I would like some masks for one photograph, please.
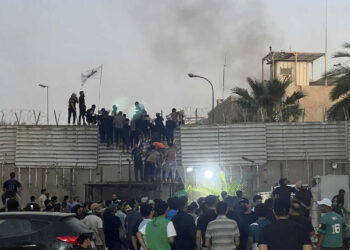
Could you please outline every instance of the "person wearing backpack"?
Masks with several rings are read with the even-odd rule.
[[[3,190],[4,192],[2,196],[2,201],[4,205],[6,204],[6,200],[10,198],[15,198],[17,193],[22,186],[20,182],[15,179],[15,174],[16,173],[12,172],[10,174],[10,179],[6,181],[3,185]]]

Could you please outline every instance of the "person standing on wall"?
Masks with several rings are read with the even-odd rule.
[[[87,125],[85,121],[86,112],[85,95],[83,91],[80,91],[79,102],[79,117],[78,124],[81,125],[81,118],[83,122],[83,125]]]
[[[68,107],[68,125],[70,125],[71,116],[73,115],[73,125],[75,125],[76,117],[77,114],[76,109],[76,104],[78,103],[78,99],[76,94],[74,93],[73,93],[70,98],[69,100]]]

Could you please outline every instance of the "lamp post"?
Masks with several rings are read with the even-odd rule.
[[[49,86],[47,85],[41,84],[39,84],[37,85],[43,88],[46,88],[47,92],[47,125],[49,125],[49,107],[48,92]]]
[[[201,76],[190,73],[188,73],[188,76],[191,78],[201,78],[205,80],[210,84],[212,91],[212,124],[214,124],[214,89],[212,84],[209,79],[206,78]]]

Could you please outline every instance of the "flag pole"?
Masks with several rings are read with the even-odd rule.
[[[98,109],[102,108],[101,107],[101,93],[102,81],[102,77],[103,63],[101,66],[100,84],[99,85],[99,102]]]

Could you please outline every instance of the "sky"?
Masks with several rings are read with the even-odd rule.
[[[152,117],[157,112],[170,113],[172,107],[191,112],[197,107],[202,114],[211,108],[211,90],[209,84],[201,79],[187,77],[189,72],[207,77],[214,85],[215,99],[222,98],[223,65],[226,57],[226,67],[224,97],[228,97],[234,86],[247,87],[246,77],[261,78],[261,58],[267,54],[271,45],[274,51],[325,52],[325,0],[296,0],[292,1],[266,0],[121,0],[0,0],[0,120],[3,112],[5,120],[14,120],[14,112],[22,111],[22,120],[28,122],[33,121],[32,110],[42,111],[40,123],[46,123],[46,91],[37,85],[44,84],[49,86],[50,124],[54,123],[54,110],[61,115],[60,124],[66,124],[68,103],[68,99],[73,92],[77,93],[81,90],[85,91],[87,107],[98,103],[99,81],[94,79],[89,80],[81,87],[80,73],[103,64],[102,81],[101,106],[110,109],[115,104],[131,117],[133,110],[133,102],[140,101]],[[330,57],[333,53],[342,49],[342,44],[349,40],[350,6],[347,0],[333,0],[328,2],[328,69],[338,62]],[[320,76],[323,70],[323,61],[319,60],[315,65],[316,75]]]

